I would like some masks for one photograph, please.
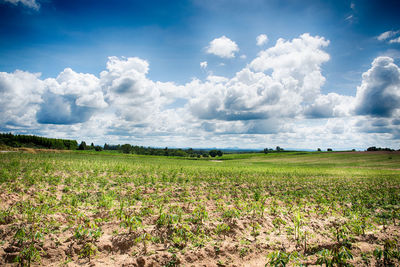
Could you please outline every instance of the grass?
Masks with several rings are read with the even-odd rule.
[[[163,266],[192,265],[229,265],[255,261],[257,265],[295,264],[361,265],[366,262],[377,264],[398,264],[400,256],[399,244],[400,232],[400,154],[391,152],[383,153],[327,153],[293,152],[262,154],[229,154],[215,160],[117,154],[105,152],[79,152],[57,153],[40,151],[36,153],[0,153],[0,232],[2,236],[0,265],[18,262],[23,265],[52,263],[89,264],[94,261],[105,262],[113,252],[113,264],[121,264],[126,260],[123,255],[130,253],[132,262],[141,266],[144,262]]]

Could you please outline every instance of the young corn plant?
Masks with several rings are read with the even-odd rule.
[[[297,252],[295,251],[291,253],[287,253],[284,251],[278,250],[280,251],[274,251],[268,254],[267,257],[267,264],[264,266],[284,267],[291,261],[297,261],[299,256]]]
[[[82,258],[87,258],[89,262],[91,262],[91,258],[95,255],[97,254],[97,248],[92,242],[88,242],[86,243],[85,243],[79,253],[79,256]]]
[[[383,249],[379,248],[376,248],[373,253],[374,257],[376,258],[377,262],[382,264],[384,266],[395,266],[394,261],[394,259],[400,260],[400,251],[395,240],[387,239],[384,242]]]
[[[18,262],[22,266],[31,266],[31,263],[40,261],[41,257],[40,255],[41,251],[36,248],[40,240],[44,238],[42,233],[34,223],[28,227],[24,226],[19,228],[14,236],[14,241],[17,245],[21,247],[21,250],[14,261]]]
[[[134,231],[135,231],[142,226],[142,218],[137,215],[133,214],[133,212],[129,212],[131,213],[125,213],[120,224],[120,226],[125,227],[123,228],[128,228],[128,233],[130,234]]]
[[[217,235],[221,235],[222,234],[224,239],[225,239],[227,234],[231,229],[229,225],[225,223],[221,223],[219,224],[218,224],[215,230],[215,232]]]
[[[337,247],[337,246],[330,250],[330,252],[326,254],[331,256],[330,257],[329,260],[330,263],[331,264],[326,266],[353,266],[347,261],[353,259],[353,255],[350,249],[345,246],[343,246]],[[317,262],[318,264],[318,259]]]
[[[278,229],[278,234],[281,234],[281,227],[286,225],[286,221],[282,219],[282,218],[278,216],[279,217],[275,217],[272,222],[273,224],[275,229]]]

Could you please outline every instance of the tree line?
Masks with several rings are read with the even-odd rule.
[[[167,156],[190,157],[196,157],[198,158],[203,157],[207,157],[212,156],[210,157],[223,156],[223,151],[214,149],[209,151],[203,150],[197,150],[190,148],[189,149],[171,148],[166,147],[164,148],[159,148],[139,146],[134,146],[129,144],[117,145],[110,145],[105,143],[103,148],[106,150],[116,150],[126,154],[149,155]]]
[[[5,145],[11,147],[25,147],[36,148],[57,149],[70,150],[74,150],[78,148],[78,144],[76,140],[59,139],[42,137],[33,135],[14,135],[10,133],[0,133],[0,145]]]
[[[129,144],[117,145],[112,145],[105,143],[104,146],[94,145],[94,143],[87,145],[85,141],[82,141],[78,146],[78,142],[75,140],[49,138],[32,135],[14,135],[11,133],[0,133],[0,145],[12,147],[18,147],[41,148],[48,149],[71,150],[87,150],[100,151],[104,150],[109,151],[117,151],[121,153],[143,155],[175,156],[184,157],[210,157],[223,156],[223,151],[214,149],[209,151],[205,150],[195,150],[191,148],[187,149],[179,149],[174,148],[172,149],[167,147],[163,148],[158,148],[139,146],[134,146]]]

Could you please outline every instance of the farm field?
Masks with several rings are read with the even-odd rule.
[[[400,257],[400,152],[352,152],[316,153],[298,152],[226,155],[213,159],[191,159],[167,157],[114,154],[103,152],[40,152],[34,153],[0,153],[0,266],[28,265],[53,266],[267,266],[325,265],[330,266],[398,266]]]

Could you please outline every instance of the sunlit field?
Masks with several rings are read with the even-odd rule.
[[[140,156],[87,151],[73,152],[0,153],[0,266],[32,265],[73,266],[77,265],[116,266],[282,266],[318,265],[335,266],[398,266],[400,257],[400,154],[396,152],[369,152],[317,153],[295,152],[260,154],[235,154],[209,159],[191,159],[156,156]]]

